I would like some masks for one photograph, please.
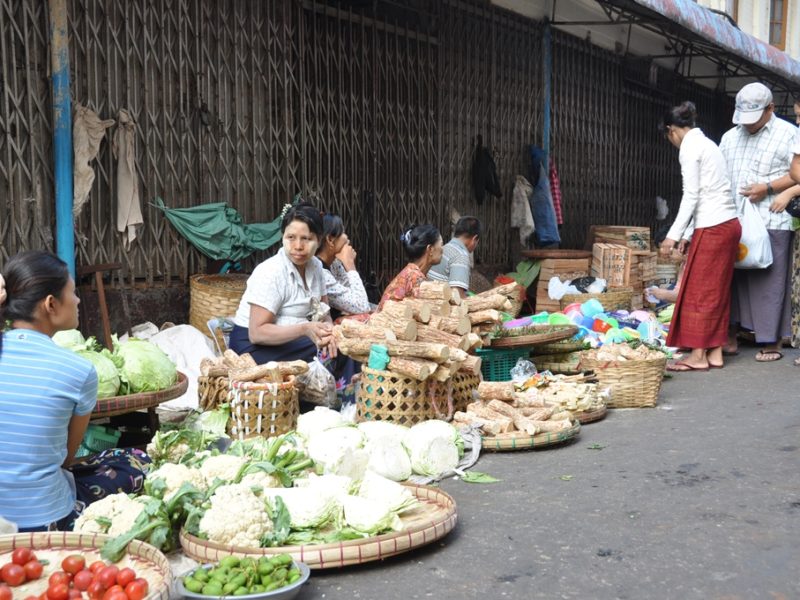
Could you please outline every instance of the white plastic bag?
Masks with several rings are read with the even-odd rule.
[[[761,269],[769,267],[773,261],[769,234],[757,209],[750,200],[745,200],[742,213],[739,217],[742,228],[742,232],[737,255],[738,260],[735,264],[735,268],[742,269]]]
[[[299,394],[299,398],[315,405],[322,406],[338,410],[336,388],[336,382],[333,376],[328,370],[320,361],[317,356],[309,364],[309,369],[305,374],[298,376],[298,382],[302,384],[301,390]]]

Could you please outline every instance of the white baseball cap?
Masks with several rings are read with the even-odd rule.
[[[737,93],[735,107],[735,111],[733,115],[732,122],[738,125],[749,125],[757,122],[761,117],[765,108],[766,108],[772,103],[773,99],[771,91],[764,85],[760,83],[752,83],[746,85]]]

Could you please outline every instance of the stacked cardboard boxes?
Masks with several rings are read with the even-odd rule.
[[[558,312],[561,308],[558,300],[551,299],[548,294],[548,285],[551,277],[558,277],[562,281],[568,281],[581,277],[589,276],[591,259],[587,258],[581,259],[543,259],[536,289],[536,311]]]

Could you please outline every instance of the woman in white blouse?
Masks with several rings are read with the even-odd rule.
[[[322,242],[317,252],[317,257],[322,261],[328,301],[331,307],[331,315],[334,320],[343,315],[359,315],[372,312],[374,307],[370,305],[362,280],[355,267],[356,252],[350,244],[349,238],[344,229],[343,221],[338,215],[326,214],[323,217],[323,233]]]
[[[669,346],[691,348],[690,356],[667,366],[669,371],[705,371],[723,366],[722,347],[726,344],[730,313],[730,289],[741,233],[741,229],[724,158],[718,147],[696,127],[697,114],[694,104],[688,101],[668,111],[660,127],[668,140],[680,150],[679,157],[683,182],[683,195],[676,219],[660,248],[662,254],[669,255],[676,246],[683,251],[690,248],[667,340]]]

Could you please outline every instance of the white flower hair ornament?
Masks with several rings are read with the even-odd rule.
[[[292,207],[293,205],[289,203],[288,203],[284,205],[280,214],[280,218],[283,219]]]

